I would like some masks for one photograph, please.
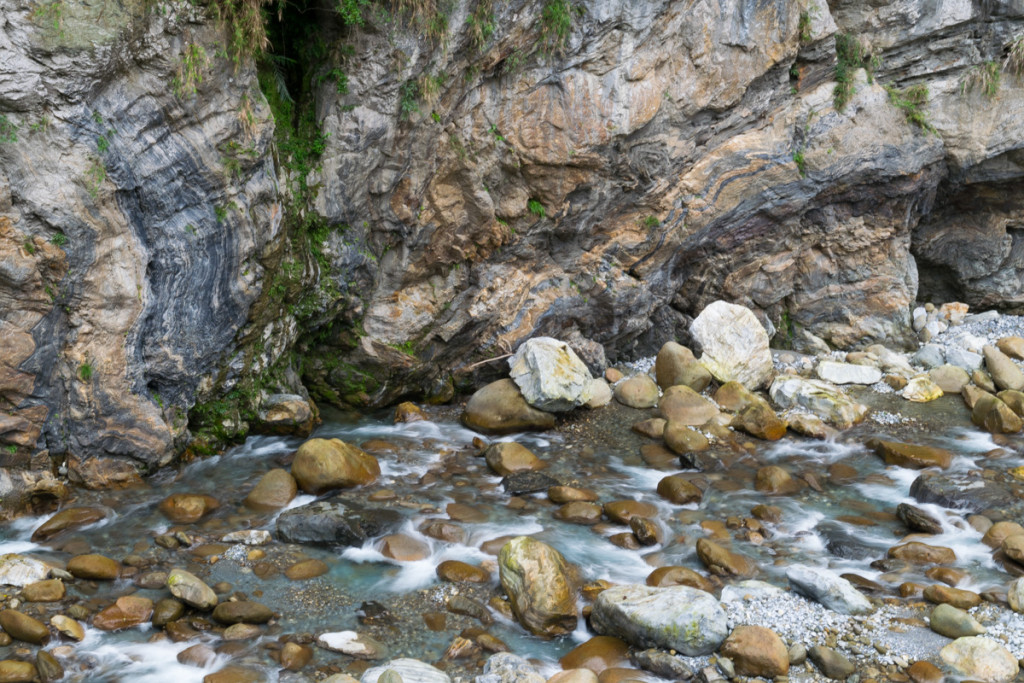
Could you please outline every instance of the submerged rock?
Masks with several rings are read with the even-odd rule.
[[[949,468],[954,454],[947,450],[939,448],[877,439],[870,439],[866,445],[874,450],[888,464],[913,469],[921,469],[934,466],[943,469]]]
[[[370,537],[379,536],[397,529],[403,518],[398,512],[389,508],[362,505],[336,498],[312,503],[285,511],[277,519],[277,535],[286,542],[322,545],[358,546]]]
[[[658,647],[675,650],[690,656],[708,654],[716,650],[726,638],[729,632],[726,614],[714,597],[708,593],[686,586],[656,587],[641,585],[615,586],[601,592],[594,603],[590,621],[598,633],[616,636],[637,647]]]
[[[704,351],[699,362],[720,382],[738,381],[748,389],[755,390],[768,385],[774,373],[768,334],[762,325],[748,308],[719,300],[709,304],[694,320],[689,329]]]
[[[523,343],[509,361],[511,378],[519,388],[526,402],[533,407],[549,412],[565,412],[587,403],[591,397],[591,383],[593,379],[588,368],[567,343],[548,337],[536,337]]]
[[[503,434],[531,430],[546,430],[555,427],[555,418],[551,413],[537,409],[527,403],[516,383],[507,378],[486,385],[471,396],[460,419],[466,427],[488,434]]]
[[[60,511],[51,517],[33,532],[31,540],[35,542],[44,542],[54,536],[68,529],[76,529],[100,521],[106,517],[106,511],[100,508],[84,507],[71,507]]]
[[[547,637],[567,634],[575,630],[577,622],[577,610],[569,567],[560,553],[549,545],[526,536],[519,536],[509,541],[502,547],[498,557],[500,583],[509,597],[513,612],[522,626],[532,633]]]

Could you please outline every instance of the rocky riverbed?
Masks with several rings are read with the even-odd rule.
[[[929,343],[910,355],[876,346],[857,353],[772,351],[737,309],[730,325],[709,326],[700,355],[670,343],[655,360],[609,369],[598,379],[558,342],[549,349],[569,366],[551,365],[544,352],[512,360],[513,378],[484,388],[468,401],[437,407],[406,405],[373,415],[329,414],[311,437],[252,437],[241,446],[118,491],[77,490],[58,512],[14,520],[1,535],[0,680],[143,681],[395,681],[475,680],[479,683],[615,683],[626,680],[770,678],[797,681],[1015,680],[1024,648],[1024,593],[1015,576],[1024,575],[1024,468],[1015,381],[1024,319],[987,314],[972,318],[948,308],[924,311],[916,326]]]

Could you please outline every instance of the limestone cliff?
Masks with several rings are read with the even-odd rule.
[[[470,367],[539,334],[569,339],[590,364],[648,354],[667,338],[685,338],[689,317],[718,297],[748,305],[787,339],[807,330],[842,348],[875,341],[909,343],[909,307],[919,296],[1020,310],[1024,301],[1021,176],[1024,172],[1024,4],[905,0],[878,7],[857,2],[545,0],[466,0],[424,4],[412,15],[402,3],[341,3],[360,10],[357,18],[326,8],[266,14],[271,45],[259,63],[230,38],[242,0],[218,0],[206,6],[180,1],[0,0],[0,438],[5,466],[24,466],[35,452],[72,464],[115,455],[148,470],[169,462],[199,429],[238,437],[269,392],[310,390],[318,399],[379,405],[416,392],[444,400]]]

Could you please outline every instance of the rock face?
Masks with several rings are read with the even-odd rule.
[[[755,390],[768,385],[774,373],[767,332],[748,308],[722,301],[715,301],[706,307],[694,320],[691,326],[691,334],[701,344],[703,351],[700,361],[717,380],[722,383],[737,381],[749,390]]]
[[[594,603],[590,620],[598,633],[616,636],[637,647],[657,647],[675,650],[689,656],[708,654],[718,649],[729,633],[726,614],[712,594],[685,586],[654,587],[643,585],[629,585],[610,588],[600,593]]]
[[[1020,22],[1016,8],[992,13],[985,3],[955,3],[938,11],[923,0],[908,0],[886,13],[855,2],[815,3],[806,27],[798,3],[757,12],[738,0],[716,0],[688,10],[668,0],[598,2],[572,17],[563,41],[546,46],[540,2],[495,5],[488,36],[473,34],[480,21],[452,21],[433,39],[413,20],[384,22],[369,12],[357,22],[326,14],[315,28],[332,37],[344,29],[359,57],[346,64],[347,91],[328,78],[300,98],[323,134],[316,178],[298,178],[287,153],[274,147],[275,123],[250,56],[223,50],[223,30],[204,7],[175,1],[159,14],[137,4],[68,3],[61,20],[74,31],[40,20],[32,3],[19,0],[4,11],[0,49],[0,110],[7,128],[0,150],[0,313],[1,442],[15,446],[22,468],[33,450],[151,470],[168,462],[196,435],[198,447],[242,436],[268,396],[312,392],[319,401],[383,404],[417,392],[444,399],[457,381],[493,378],[493,362],[534,336],[557,335],[589,364],[653,354],[667,337],[687,340],[690,318],[720,300],[737,302],[793,340],[809,332],[836,346],[911,339],[910,302],[957,291],[970,306],[1024,306],[1023,258],[1013,242],[1024,204],[1020,193],[1024,87],[1008,74],[993,107],[979,89],[961,88],[980,64],[1000,61]],[[858,35],[880,64],[869,81],[859,68],[847,103],[834,100],[835,34]],[[884,89],[923,83],[931,95],[920,111],[936,135],[913,126]],[[280,63],[296,62],[288,46],[274,45]],[[292,10],[270,21],[303,22]],[[297,73],[327,66],[296,64]]]
[[[587,367],[567,344],[549,337],[538,337],[526,341],[509,361],[510,376],[520,389],[527,403],[537,408],[550,412],[564,412],[588,402],[591,397],[591,383],[593,379]]]
[[[509,597],[513,612],[524,628],[537,635],[548,637],[569,634],[577,627],[577,612],[574,590],[566,562],[558,551],[541,542],[521,535],[511,540],[502,547],[498,557],[500,582]]]

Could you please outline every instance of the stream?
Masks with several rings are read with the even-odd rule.
[[[17,519],[0,529],[0,553],[25,553],[62,567],[74,554],[96,552],[132,564],[127,576],[112,582],[70,581],[64,602],[26,604],[41,621],[77,602],[93,613],[131,591],[155,601],[168,596],[166,589],[139,588],[135,581],[146,572],[184,567],[226,596],[234,594],[262,602],[280,615],[255,639],[226,642],[211,622],[195,621],[198,638],[219,653],[203,667],[178,663],[177,655],[197,641],[175,642],[149,626],[108,633],[88,626],[83,642],[55,642],[69,681],[200,681],[229,662],[262,670],[270,681],[314,680],[332,672],[358,673],[367,664],[314,646],[315,658],[300,674],[282,672],[272,657],[286,636],[308,643],[321,632],[351,630],[370,633],[387,647],[389,657],[406,656],[437,664],[460,630],[482,626],[517,654],[534,659],[544,673],[558,671],[557,659],[590,636],[583,618],[573,636],[549,641],[531,635],[492,608],[490,624],[448,612],[433,631],[425,615],[445,613],[445,600],[458,591],[485,603],[500,593],[494,539],[529,534],[560,550],[587,582],[641,583],[657,565],[682,565],[706,574],[693,546],[699,537],[729,538],[754,506],[765,503],[781,507],[783,517],[755,543],[734,539],[730,547],[757,562],[760,579],[785,587],[785,568],[795,562],[825,566],[894,588],[903,581],[933,582],[914,566],[893,577],[871,565],[908,532],[893,512],[900,502],[913,502],[943,520],[943,533],[927,543],[952,548],[968,578],[957,586],[979,592],[1006,584],[1007,577],[975,529],[939,506],[915,503],[908,492],[919,471],[887,466],[863,442],[876,435],[946,448],[956,453],[950,472],[966,472],[996,464],[1001,470],[1023,465],[1020,437],[997,438],[972,427],[960,396],[948,396],[928,404],[913,404],[891,395],[860,388],[856,397],[872,406],[877,416],[827,442],[790,435],[770,444],[737,433],[735,441],[712,450],[721,465],[701,472],[680,469],[679,462],[644,462],[639,448],[654,442],[631,431],[630,425],[654,414],[616,404],[564,417],[555,431],[500,437],[521,442],[549,465],[543,473],[565,484],[593,489],[601,501],[636,500],[655,505],[663,542],[637,550],[618,547],[608,539],[630,529],[605,522],[589,526],[558,521],[544,492],[511,498],[479,455],[481,435],[460,426],[455,407],[425,407],[429,421],[393,424],[391,411],[361,417],[330,412],[312,436],[356,443],[378,458],[382,476],[360,493],[403,513],[402,533],[426,547],[423,559],[401,562],[384,557],[376,538],[359,547],[321,548],[272,542],[253,554],[254,547],[219,543],[224,533],[247,529],[274,530],[278,513],[254,513],[240,503],[259,478],[272,468],[285,466],[302,439],[256,435],[224,453],[156,474],[141,488],[98,492],[81,491],[64,505],[104,506],[109,514],[104,520],[37,545],[29,537],[50,515]],[[158,511],[158,503],[172,493],[208,493],[222,505],[197,524],[174,526]],[[821,483],[788,496],[769,497],[753,489],[756,469],[771,463]],[[687,471],[706,488],[702,503],[678,507],[654,492],[661,477]],[[438,580],[436,565],[450,558],[490,569],[491,584],[467,587]],[[420,533],[424,521],[453,519],[465,531],[463,542],[445,542]],[[315,578],[292,582],[281,572],[291,564],[312,557],[326,562],[330,571]],[[441,665],[454,675],[475,675],[487,652]],[[174,550],[154,544],[155,537],[184,530],[192,544]],[[857,472],[840,482],[832,467],[838,464]],[[300,494],[288,507],[302,506],[317,498]],[[16,641],[0,657],[6,658],[21,645]]]

